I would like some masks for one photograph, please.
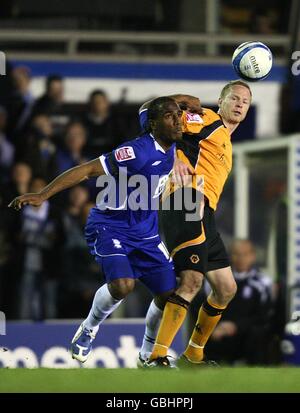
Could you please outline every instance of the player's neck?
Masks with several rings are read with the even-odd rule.
[[[230,135],[234,132],[239,125],[239,123],[233,123],[226,120],[227,119],[222,118],[222,120],[227,129],[229,129],[230,133]]]
[[[162,148],[166,151],[168,151],[171,147],[174,142],[171,143],[165,142],[159,139],[158,141],[157,139],[157,141]]]
[[[169,142],[157,137],[156,137],[152,134],[153,137],[158,144],[162,147],[164,151],[168,151],[170,149],[174,142],[172,141]]]

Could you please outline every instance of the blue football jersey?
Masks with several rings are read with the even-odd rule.
[[[158,209],[159,197],[162,192],[172,170],[174,161],[175,148],[175,144],[171,146],[169,150],[165,151],[158,143],[151,134],[147,133],[131,141],[126,142],[118,147],[110,153],[100,156],[100,161],[106,174],[107,186],[102,189],[97,197],[96,206],[91,210],[89,222],[109,225],[118,228],[122,228],[141,234],[158,234]],[[103,184],[103,180],[100,176],[98,180]]]

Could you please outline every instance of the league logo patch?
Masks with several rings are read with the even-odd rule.
[[[187,123],[203,123],[203,119],[201,118],[199,114],[195,113],[193,113],[187,112],[186,115],[186,119]]]
[[[117,149],[115,152],[115,156],[116,160],[120,162],[136,158],[134,151],[132,147],[124,147]]]

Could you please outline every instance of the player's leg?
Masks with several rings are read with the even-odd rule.
[[[180,287],[169,297],[165,306],[162,319],[157,336],[150,359],[153,360],[159,357],[165,357],[177,333],[181,327],[186,317],[189,305],[200,289],[202,284],[203,276],[201,272],[190,270],[180,272],[181,278]]]
[[[206,204],[204,217],[205,223],[205,228],[207,236],[207,245],[208,251],[206,276],[212,288],[212,292],[200,308],[197,321],[188,346],[184,353],[184,357],[193,362],[200,363],[204,360],[204,347],[214,329],[221,317],[224,310],[236,292],[236,284],[229,266],[229,261],[224,244],[216,228],[214,211]]]
[[[95,294],[92,306],[89,315],[83,323],[83,327],[93,331],[97,327],[120,305],[122,301],[134,288],[135,284],[135,280],[132,278],[119,278],[113,280],[99,288]]]
[[[135,276],[127,255],[126,239],[121,237],[112,230],[100,228],[96,231],[92,231],[88,238],[88,242],[91,248],[92,253],[101,267],[105,277],[106,283],[97,290],[88,316],[79,327],[72,340],[71,351],[72,357],[82,362],[86,361],[91,352],[92,348],[91,344],[97,334],[99,327],[103,322],[121,303],[124,297],[132,291],[135,285]]]
[[[197,321],[188,345],[183,355],[189,360],[196,363],[201,362],[204,358],[204,347],[221,317],[223,312],[236,293],[236,284],[230,267],[225,267],[208,272],[206,276],[212,288],[212,291],[200,308]]]
[[[167,244],[172,251],[176,271],[180,276],[180,286],[169,298],[166,304],[156,340],[150,359],[153,360],[157,358],[166,356],[169,348],[173,340],[183,323],[185,319],[189,305],[201,287],[204,274],[206,270],[207,256],[206,238],[204,220],[200,219],[202,215],[198,213],[199,219],[196,221],[187,221],[186,216],[187,212],[184,207],[180,210],[175,208],[163,211],[162,220],[162,225]]]
[[[170,258],[168,252],[161,241],[158,239],[151,245],[145,246],[144,251],[145,255],[143,264],[143,268],[139,267],[139,271],[142,275],[139,280],[144,283],[154,296],[154,298],[150,305],[145,318],[145,331],[139,357],[141,363],[148,359],[152,351],[165,304],[168,298],[174,291],[176,287],[176,278],[172,260]],[[146,263],[152,262],[148,267]],[[159,266],[153,266],[156,262]]]
[[[71,351],[72,357],[81,362],[85,362],[91,353],[92,347],[92,343],[95,338],[100,326],[108,316],[112,314],[119,306],[127,295],[134,289],[135,281],[133,278],[121,278],[111,280],[98,289],[94,297],[91,309],[87,317],[79,327],[72,340]],[[126,261],[122,260],[123,264],[124,272],[126,272]]]
[[[201,288],[203,279],[203,275],[206,271],[207,257],[207,250],[204,226],[201,226],[201,233],[197,238],[182,244],[182,248],[178,250],[174,256],[174,261],[175,267],[180,276],[180,286],[176,289],[175,293],[170,296],[165,306],[162,320],[159,329],[155,344],[150,359],[153,360],[157,358],[166,356],[169,348],[186,317],[189,305]]]
[[[173,289],[160,295],[156,295],[150,304],[145,319],[145,330],[144,334],[141,348],[139,354],[139,361],[138,366],[143,367],[144,362],[149,359],[152,352],[155,341],[159,327],[162,317],[164,307],[166,302],[168,298],[175,290]]]

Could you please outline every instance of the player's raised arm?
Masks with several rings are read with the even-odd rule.
[[[181,108],[190,112],[195,113],[202,114],[203,112],[202,106],[199,98],[194,96],[183,94],[177,94],[173,95],[168,96],[172,98],[180,105]]]
[[[183,94],[176,94],[167,96],[173,99],[184,109],[190,112],[195,113],[202,114],[203,112],[202,106],[199,98],[194,96]],[[146,102],[139,108],[139,114],[149,107],[151,100],[150,100]]]
[[[105,173],[101,164],[98,158],[91,161],[75,167],[68,170],[63,173],[56,178],[38,193],[28,193],[18,197],[13,200],[8,206],[13,208],[19,210],[25,205],[29,204],[37,207],[41,205],[44,201],[48,199],[57,193],[76,185],[83,181],[92,177],[97,176],[104,175]]]

